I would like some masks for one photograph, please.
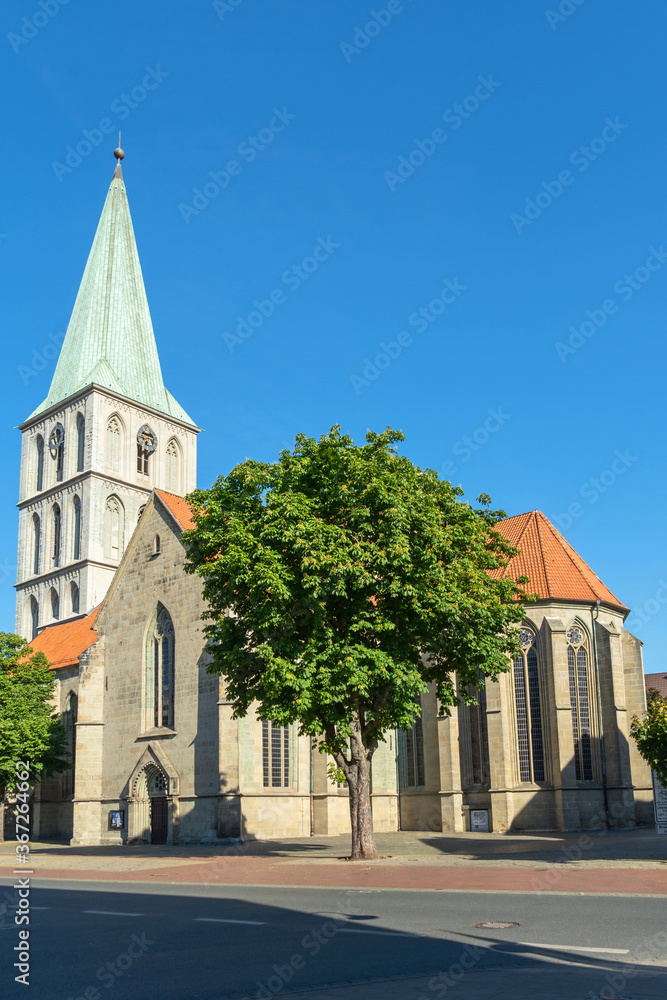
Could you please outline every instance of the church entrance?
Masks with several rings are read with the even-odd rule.
[[[151,798],[151,844],[166,844],[167,839],[168,821],[168,813],[167,800],[166,796],[155,796]]]

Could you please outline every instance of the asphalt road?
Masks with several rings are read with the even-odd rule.
[[[215,886],[33,882],[30,898],[30,993],[14,982],[13,960],[19,929],[13,922],[16,901],[6,879],[0,886],[0,993],[3,998],[28,995],[33,1000],[97,1000],[108,995],[116,1000],[216,1000],[228,997],[266,997],[292,989],[361,980],[439,973],[455,964],[478,970],[569,963],[574,978],[578,969],[599,967],[601,978],[607,968],[637,962],[654,971],[667,961],[667,904],[664,898],[599,896]],[[483,929],[472,926],[480,921],[510,921],[520,925],[506,929]]]

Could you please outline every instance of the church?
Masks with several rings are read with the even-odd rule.
[[[33,837],[66,839],[77,845],[222,843],[229,838],[281,838],[339,834],[349,830],[348,790],[327,778],[326,760],[294,726],[278,726],[251,715],[235,721],[220,677],[208,673],[202,614],[205,610],[199,577],[185,574],[182,532],[192,525],[185,495],[195,487],[198,426],[164,386],[118,150],[115,169],[47,397],[22,424],[16,630],[47,656],[56,677],[55,706],[68,731],[73,770],[41,782],[35,790]],[[628,735],[631,718],[646,708],[641,642],[623,627],[630,610],[607,588],[541,512],[531,511],[502,521],[498,529],[521,551],[501,573],[529,577],[528,590],[537,594],[520,630],[521,653],[497,682],[488,681],[475,706],[463,706],[443,715],[432,691],[424,694],[412,729],[390,734],[375,756],[371,775],[375,830],[420,830],[434,832],[560,830],[630,827],[653,821],[650,773]]]

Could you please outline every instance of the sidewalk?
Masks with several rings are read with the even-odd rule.
[[[652,829],[565,834],[534,835],[398,833],[378,835],[379,861],[352,863],[346,860],[350,837],[312,838],[206,846],[70,847],[63,843],[32,844],[29,868],[34,879],[83,879],[93,881],[348,887],[465,891],[500,891],[667,895],[667,838],[657,836]],[[0,876],[11,877],[14,867],[14,844],[0,844]]]

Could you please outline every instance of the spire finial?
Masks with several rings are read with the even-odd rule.
[[[124,151],[121,147],[121,133],[119,130],[119,136],[118,147],[114,150],[114,154],[115,158],[119,161],[123,159],[125,155]]]

